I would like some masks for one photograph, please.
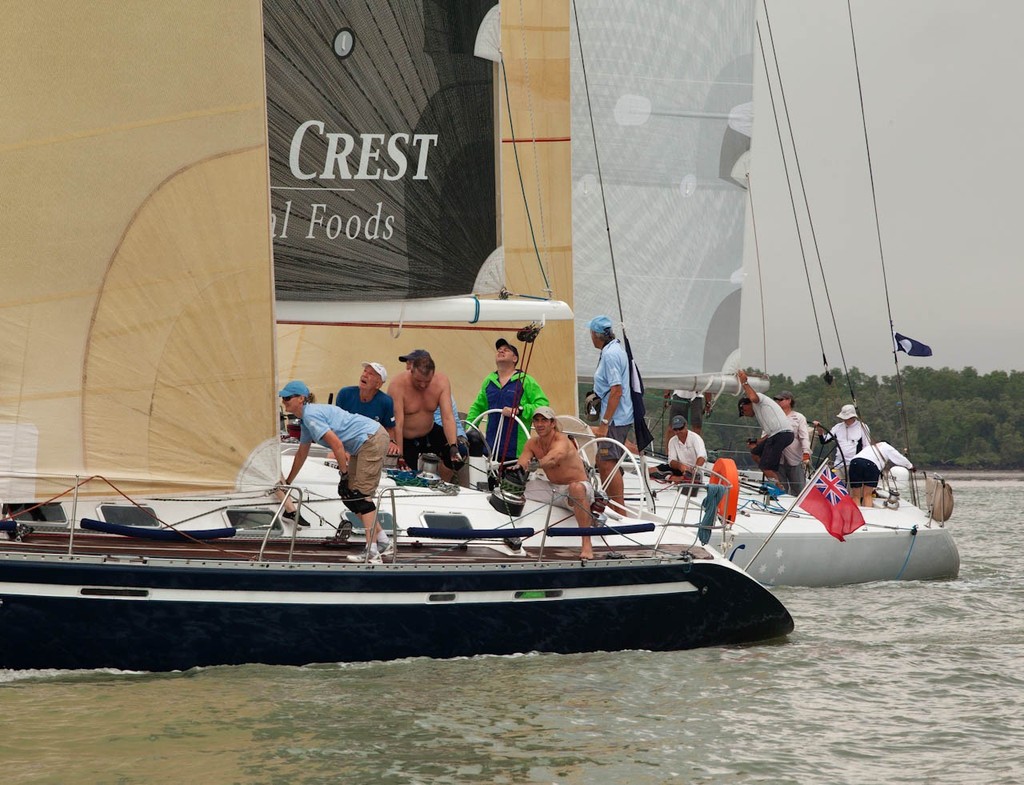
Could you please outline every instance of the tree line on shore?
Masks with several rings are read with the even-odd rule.
[[[853,367],[847,375],[833,368],[831,385],[821,376],[810,376],[799,382],[786,375],[771,375],[769,396],[786,389],[794,393],[795,409],[812,421],[819,420],[827,430],[838,422],[836,415],[844,404],[856,402],[861,419],[870,427],[873,438],[889,442],[922,468],[1024,469],[1024,371],[996,371],[982,375],[970,366],[958,371],[948,368],[911,367],[902,369],[902,400],[897,376],[871,376]],[[746,439],[758,429],[752,420],[738,418],[735,396],[721,395],[704,425],[703,436],[709,450],[747,464]],[[668,425],[666,391],[648,388],[645,398],[650,425],[658,443]],[[901,411],[905,411],[908,426],[905,430]],[[817,441],[812,442],[812,453],[818,449]]]

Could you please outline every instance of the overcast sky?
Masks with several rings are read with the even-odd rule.
[[[1020,172],[1024,149],[1024,59],[1019,52],[1024,30],[1024,3],[1019,0],[851,0],[892,315],[895,330],[932,346],[931,358],[900,357],[900,364],[991,370],[1024,369],[1024,271],[1020,235],[1024,214]],[[847,364],[872,374],[890,375],[894,372],[878,238],[876,233],[846,0],[768,0],[768,13],[814,226]],[[751,178],[765,307],[767,362],[762,347],[761,290],[748,221],[742,338],[743,364],[801,378],[822,369],[821,355],[763,66],[758,55],[755,68],[755,124]],[[789,137],[785,144],[815,289],[815,303],[830,367],[842,363],[798,188]],[[786,121],[769,52],[772,85],[784,134]],[[762,11],[759,25],[766,50],[771,44]]]

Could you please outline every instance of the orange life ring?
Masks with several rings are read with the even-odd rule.
[[[729,523],[734,523],[736,519],[739,493],[739,477],[736,463],[730,458],[718,458],[713,467],[713,474],[710,481],[716,484],[726,484],[730,486],[726,496],[719,504],[718,511]]]

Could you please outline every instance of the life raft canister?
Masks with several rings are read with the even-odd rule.
[[[739,493],[739,477],[736,462],[728,458],[718,458],[713,466],[713,473],[710,482],[714,484],[724,484],[729,486],[729,490],[718,506],[718,513],[723,516],[728,523],[734,523],[736,519]]]

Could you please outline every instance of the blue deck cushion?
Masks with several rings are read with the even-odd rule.
[[[553,527],[547,530],[548,536],[554,537],[563,536],[585,537],[622,535],[655,531],[655,523],[647,522],[645,523],[631,524],[616,526],[571,527]]]
[[[2,520],[0,523],[0,532],[14,532],[16,529],[17,521],[11,520]]]
[[[110,523],[93,519],[83,518],[80,525],[83,529],[143,539],[167,541],[182,541],[215,539],[231,537],[235,536],[237,530],[232,527],[223,527],[215,529],[184,531],[146,527],[130,526]]]
[[[529,527],[517,528],[475,529],[450,529],[419,527],[412,527],[407,530],[407,536],[436,539],[458,539],[462,540],[479,539],[498,539],[527,538],[535,535],[535,530]]]

